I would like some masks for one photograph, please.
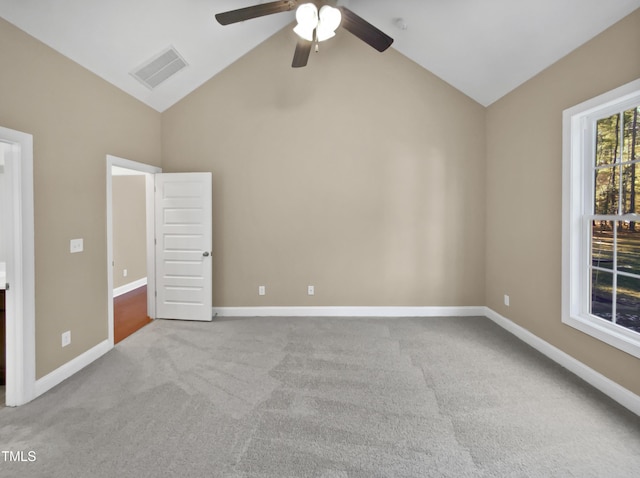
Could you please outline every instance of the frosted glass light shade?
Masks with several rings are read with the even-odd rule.
[[[310,2],[299,6],[296,12],[296,20],[298,24],[293,28],[294,32],[304,39],[309,41],[313,41],[313,32],[318,25],[318,11],[316,6]]]
[[[319,20],[317,26],[317,37],[318,41],[323,41],[333,37],[337,28],[338,28],[341,22],[341,13],[339,9],[326,5],[321,7],[319,14]]]

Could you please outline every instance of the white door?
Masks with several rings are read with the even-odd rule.
[[[212,235],[212,173],[165,173],[155,175],[156,247],[156,314],[157,318],[208,321],[212,320],[212,259],[211,255]]]

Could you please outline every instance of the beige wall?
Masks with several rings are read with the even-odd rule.
[[[640,395],[640,360],[626,354],[561,323],[562,119],[563,110],[640,77],[640,9],[596,38],[572,53],[488,108],[487,115],[487,208],[486,305],[635,393]],[[503,294],[510,294],[511,307],[503,306]]]
[[[36,310],[36,374],[39,378],[107,338],[106,185],[106,155],[110,154],[146,163],[160,165],[160,114],[151,109],[4,21],[0,19],[0,63],[4,66],[0,79],[0,125],[32,134],[34,139]],[[71,255],[69,251],[69,240],[82,237],[85,252]],[[71,329],[72,344],[61,349],[61,333]]]
[[[484,199],[485,109],[392,49],[382,54],[344,32],[312,54],[307,69],[290,68],[295,42],[294,34],[287,27],[162,114],[164,172],[187,170],[214,172],[214,306],[290,306],[313,305],[336,306],[419,306],[482,305],[484,298]],[[267,286],[267,296],[258,297],[257,285]],[[309,298],[306,285],[315,285],[316,295]]]
[[[146,181],[145,175],[132,175],[130,176],[112,176],[113,250],[114,265],[113,274],[113,286],[116,288],[147,277],[146,262]],[[126,268],[127,276],[122,273]]]

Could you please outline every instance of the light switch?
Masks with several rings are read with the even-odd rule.
[[[70,253],[74,253],[83,252],[83,240],[84,239],[81,238],[77,239],[72,239],[70,242]]]

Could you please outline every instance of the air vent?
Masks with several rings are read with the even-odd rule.
[[[150,89],[155,88],[182,69],[188,65],[173,47],[170,47],[135,70],[131,74],[142,83]]]

